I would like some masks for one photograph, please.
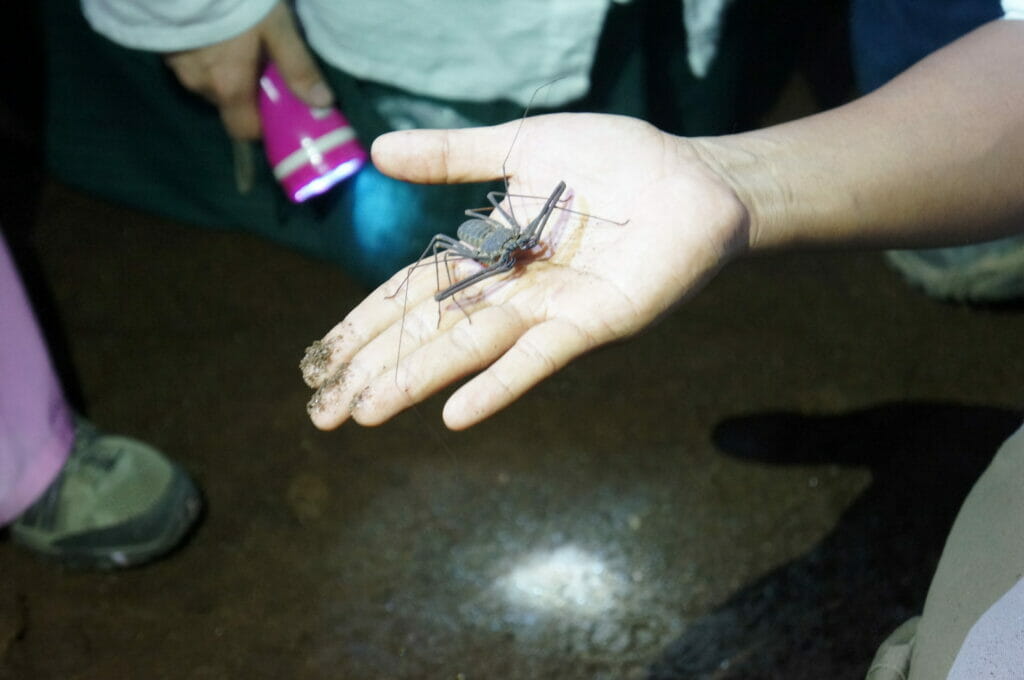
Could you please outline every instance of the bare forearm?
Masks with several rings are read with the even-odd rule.
[[[928,58],[876,92],[834,110],[794,122],[746,134],[697,140],[706,160],[725,176],[748,209],[751,249],[811,246],[937,246],[993,238],[1024,229],[1024,21],[998,21],[987,25]]]

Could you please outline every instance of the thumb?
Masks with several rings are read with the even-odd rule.
[[[405,130],[387,133],[374,140],[370,151],[374,164],[381,172],[400,180],[430,184],[444,184],[489,181],[503,178],[503,165],[519,122],[512,122],[496,126],[446,130]]]
[[[298,31],[293,16],[285,4],[279,3],[265,20],[263,27],[263,41],[270,59],[275,62],[282,77],[294,94],[311,106],[326,107],[333,105],[334,98],[312,55]]]

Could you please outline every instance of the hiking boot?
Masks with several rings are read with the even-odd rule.
[[[200,494],[185,472],[147,444],[130,438],[100,432],[91,423],[79,418],[76,422],[73,448],[62,470],[40,498],[12,523],[10,532],[15,541],[31,550],[72,567],[108,569],[138,565],[162,555],[177,545],[197,518],[201,505]]]

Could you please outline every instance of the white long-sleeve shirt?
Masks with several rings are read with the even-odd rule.
[[[296,10],[312,48],[328,63],[357,77],[390,85],[413,93],[445,99],[480,101],[507,99],[525,106],[539,86],[551,83],[544,93],[544,105],[558,105],[584,95],[589,88],[589,74],[607,10],[615,0],[525,0],[485,3],[478,0],[392,0],[372,2],[361,0],[296,0]],[[175,51],[203,46],[238,35],[260,21],[277,1],[273,0],[82,0],[83,12],[94,29],[121,45],[153,51]],[[703,75],[715,51],[721,16],[730,0],[683,0],[681,18],[687,27],[690,65],[698,76]],[[1006,18],[1024,19],[1024,0],[1002,0]]]
[[[328,63],[352,75],[432,97],[472,101],[507,99],[525,105],[540,85],[552,83],[544,92],[545,105],[558,105],[587,93],[590,69],[606,13],[613,0],[518,0],[514,2],[485,3],[474,0],[419,1],[299,0],[294,5],[310,46]],[[172,51],[190,49],[233,37],[258,23],[275,4],[275,0],[100,0],[81,0],[86,18],[96,31],[124,46],[155,51]]]

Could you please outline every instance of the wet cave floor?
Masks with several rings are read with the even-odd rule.
[[[366,293],[336,268],[245,235],[200,230],[132,212],[50,182],[43,191],[32,237],[90,417],[104,427],[149,441],[179,461],[202,486],[208,505],[201,524],[181,550],[148,567],[113,573],[64,571],[0,540],[0,679],[219,678],[363,679],[861,678],[880,639],[919,609],[956,505],[1019,416],[1010,412],[1024,378],[1019,348],[1024,316],[1013,310],[982,310],[934,302],[906,285],[875,253],[785,255],[746,260],[731,265],[701,294],[640,337],[581,358],[490,421],[461,434],[444,431],[439,421],[444,394],[376,429],[350,425],[325,434],[309,425],[304,406],[310,395],[296,368],[304,350]]]

